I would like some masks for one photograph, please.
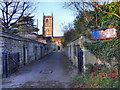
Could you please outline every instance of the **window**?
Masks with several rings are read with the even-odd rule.
[[[46,23],[48,23],[48,19],[46,19]]]

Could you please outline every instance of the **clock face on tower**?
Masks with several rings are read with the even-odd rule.
[[[46,30],[48,36],[49,33],[49,30]]]

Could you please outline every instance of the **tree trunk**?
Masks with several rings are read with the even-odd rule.
[[[120,16],[120,5],[119,5],[119,9],[118,9],[119,10],[118,12],[119,12],[119,16]],[[120,3],[119,3],[120,4]]]
[[[98,14],[97,9],[95,9],[96,15],[96,27],[98,25],[98,21],[97,14]]]

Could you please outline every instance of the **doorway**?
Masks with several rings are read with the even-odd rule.
[[[35,46],[35,60],[37,60],[37,46]]]
[[[27,48],[24,44],[23,49],[23,65],[25,66],[27,62]]]
[[[60,46],[58,46],[58,50],[60,50]]]
[[[83,68],[83,51],[80,47],[78,54],[78,66],[79,72],[81,72]]]

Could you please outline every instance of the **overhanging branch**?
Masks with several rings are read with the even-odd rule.
[[[99,5],[95,2],[92,0],[91,0],[92,2],[92,3],[96,4],[91,6],[95,7],[105,14],[110,14],[115,16],[119,18],[120,18],[120,16],[118,14],[109,12],[103,11]]]

